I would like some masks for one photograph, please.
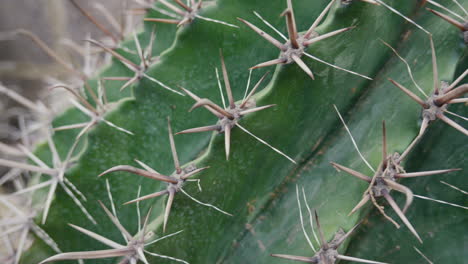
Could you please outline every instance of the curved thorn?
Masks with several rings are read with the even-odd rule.
[[[451,101],[452,100],[457,98],[465,94],[466,93],[468,93],[468,84],[464,84],[460,86],[437,98],[435,100],[434,98],[434,103],[439,106],[441,106]]]
[[[384,197],[400,218],[405,224],[408,228],[418,240],[421,243],[423,243],[421,239],[416,231],[404,214],[393,199],[388,193],[386,190],[383,190],[382,193]]]
[[[403,213],[406,213],[407,210],[412,203],[414,196],[412,191],[407,187],[396,182],[386,179],[384,179],[385,183],[391,188],[402,193],[406,195],[406,200],[405,205],[403,209]]]

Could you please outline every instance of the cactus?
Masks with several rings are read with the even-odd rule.
[[[50,207],[48,211],[37,215],[38,224],[50,238],[36,234],[33,244],[21,255],[21,263],[39,263],[54,255],[49,261],[97,257],[88,263],[176,263],[289,263],[288,258],[314,263],[334,263],[338,260],[370,260],[374,263],[421,263],[425,261],[463,263],[467,256],[463,248],[466,217],[466,193],[455,188],[467,189],[462,177],[465,164],[466,130],[461,123],[448,120],[446,109],[461,116],[466,115],[466,88],[467,50],[459,30],[424,8],[425,1],[314,1],[310,0],[236,1],[219,0],[206,7],[191,0],[177,21],[150,10],[142,32],[122,43],[120,48],[106,50],[116,56],[111,65],[86,83],[96,91],[105,90],[110,104],[103,104],[89,93],[78,96],[85,109],[72,108],[56,117],[51,124],[55,128],[86,122],[86,131],[73,129],[55,132],[54,136],[36,149],[35,155],[49,167],[38,169],[0,159],[0,165],[35,170],[51,177],[40,178],[48,188],[35,191],[36,208]],[[272,74],[261,68],[249,71],[249,67],[277,58],[283,41],[270,40],[277,35],[264,19],[281,32],[288,32],[285,46],[295,52],[282,51]],[[144,62],[148,58],[142,51],[146,43],[159,56],[153,64]],[[91,115],[92,120],[82,113],[105,105],[105,115]],[[440,4],[451,10],[460,10],[457,1],[441,0]],[[308,225],[319,232],[320,242],[310,238]],[[428,201],[424,196],[447,201],[455,206]],[[419,88],[428,100],[414,98]],[[167,1],[159,1],[155,9],[167,8]],[[390,167],[395,168],[391,181],[386,176]],[[173,6],[179,10],[185,3],[175,0]],[[154,21],[180,24],[155,26]],[[51,238],[59,247],[54,249],[47,243]],[[427,109],[434,109],[436,118],[429,117]],[[348,215],[358,203],[360,210]],[[227,100],[219,98],[225,88]],[[377,187],[382,189],[382,199],[376,193]],[[155,27],[157,37],[153,44],[152,35]],[[278,45],[272,47],[263,37]],[[76,165],[68,162],[76,156]],[[315,219],[310,208],[317,210]],[[368,182],[364,183],[346,172]],[[440,173],[445,175],[420,177]]]

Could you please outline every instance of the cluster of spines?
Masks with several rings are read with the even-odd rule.
[[[295,50],[303,50],[302,46],[307,46],[319,40],[327,38],[351,29],[347,28],[339,30],[320,36],[313,35],[313,31],[320,21],[326,14],[335,1],[332,0],[324,11],[314,23],[304,36],[299,36],[295,24],[291,1],[287,0],[288,6],[283,15],[285,15],[288,27],[289,39],[289,43],[281,44],[270,36],[265,37],[265,33],[244,20],[241,20],[251,28],[281,49],[283,53],[288,53],[288,49],[292,49],[293,52],[289,51],[290,58],[273,60],[275,63],[268,63],[255,66],[255,68],[276,64],[280,64],[295,62],[310,76],[314,78],[312,72],[300,59],[300,55],[305,54],[310,57],[315,58],[311,55],[306,53],[294,54]],[[243,100],[238,107],[233,100],[226,69],[221,55],[223,75],[226,86],[226,91],[228,95],[229,107],[224,106],[224,109],[216,105],[207,99],[199,98],[188,90],[184,89],[185,93],[190,95],[193,99],[197,101],[193,108],[203,106],[221,119],[226,118],[234,122],[226,124],[225,122],[211,127],[211,130],[206,127],[200,128],[196,131],[182,131],[181,133],[206,131],[215,130],[226,133],[225,139],[226,151],[226,157],[229,157],[229,133],[232,127],[236,126],[241,127],[237,122],[236,118],[242,117],[241,113],[245,114],[261,110],[271,106],[260,107],[244,108],[248,100],[263,79],[263,77],[252,91],[247,98]],[[196,168],[191,171],[184,172],[178,161],[171,129],[169,124],[168,128],[171,145],[176,171],[174,175],[177,180],[170,180],[171,176],[167,176],[161,175],[153,170],[148,166],[138,161],[147,171],[140,170],[133,167],[125,167],[121,166],[115,167],[103,173],[104,174],[118,170],[129,171],[140,175],[158,180],[165,181],[175,186],[179,185],[181,181],[185,181],[189,177],[202,170]],[[133,63],[108,47],[98,42],[90,40],[90,42],[95,44],[111,54],[115,57],[130,69],[135,72],[134,78],[120,77],[106,77],[110,80],[118,80],[127,81],[122,88],[126,88],[141,78],[146,77],[151,78],[144,73],[150,65],[151,55],[142,51],[138,40],[135,36],[135,43],[137,48],[137,52],[141,60],[141,64],[137,65]],[[70,88],[60,85],[70,91],[81,101],[82,105],[74,103],[79,109],[90,116],[91,120],[89,123],[72,125],[64,128],[59,128],[59,130],[73,128],[83,128],[76,141],[94,125],[101,121],[103,121],[110,125],[103,117],[105,112],[101,113],[98,109],[90,104],[80,95],[76,93]],[[454,87],[466,76],[467,72],[466,70],[455,82],[443,89],[441,98],[429,98],[438,108],[445,104],[452,103],[465,102],[464,99],[456,99],[461,95],[466,94],[466,83],[456,88]],[[68,165],[67,163],[63,164],[55,151],[53,151],[54,157],[54,168],[47,170],[47,168],[35,168],[37,172],[47,173],[53,173],[58,180],[65,181],[64,173]],[[149,195],[147,198],[155,197],[164,194],[169,194],[168,205],[166,208],[164,227],[165,228],[170,209],[170,205],[175,193],[173,186],[170,185],[166,191],[160,192],[156,195]],[[372,193],[371,186],[375,183],[376,175],[371,179],[367,178],[348,168],[334,163],[335,168],[344,170],[357,177],[365,180],[371,183],[369,197],[372,198]],[[434,67],[434,95],[439,95],[440,93],[437,75],[437,67],[435,61],[435,54],[431,38],[431,50],[433,51]],[[407,93],[412,98],[419,103],[425,108],[429,108],[428,102],[424,102],[404,87],[392,80],[395,85]],[[96,106],[104,108],[104,102],[101,97],[95,94],[92,89],[87,89],[95,101]],[[425,131],[428,121],[432,121],[423,116],[423,120],[427,121],[423,123],[420,134],[416,140],[411,144],[406,153],[412,148],[419,138]],[[407,221],[397,210],[398,206],[390,199],[388,194],[383,194],[405,223],[411,228]],[[439,118],[466,134],[466,129],[455,126],[453,120],[451,123],[439,115],[435,115]],[[401,191],[402,187],[398,183],[385,181],[393,189]],[[384,147],[382,164],[389,163],[389,159],[394,156],[387,156],[386,151],[386,147]],[[181,1],[175,1],[188,12],[194,12],[189,5],[185,7]],[[330,263],[321,256],[313,261],[315,263]],[[434,172],[420,172],[412,176],[424,176],[432,174],[437,174]],[[182,93],[168,87],[156,80],[155,82],[167,89],[180,94]],[[193,21],[184,18],[177,24],[184,25]],[[113,127],[124,132],[132,134],[131,132],[111,123]],[[71,158],[70,154],[74,152],[75,143],[67,156],[66,162]],[[4,160],[2,165],[13,167],[9,161]],[[26,165],[22,165],[24,169],[30,169],[34,171],[33,167]],[[278,150],[273,148],[276,151],[294,162],[293,160]],[[328,245],[322,236],[321,246]],[[86,82],[87,78],[79,74],[87,87]],[[442,170],[436,173],[442,173],[453,171],[454,170]],[[400,173],[395,176],[402,177],[412,177],[410,176],[400,176],[407,173]],[[51,150],[55,149],[50,140],[49,142]],[[137,198],[134,202],[142,201],[142,198]],[[124,256],[122,252],[113,256]],[[66,257],[75,256],[73,259],[80,259],[72,254]],[[409,207],[408,201],[403,212]],[[381,1],[370,1],[373,3],[381,3]],[[386,146],[385,136],[384,137],[383,145]],[[186,173],[184,177],[180,177],[181,173]],[[335,68],[342,69],[334,65],[330,65]],[[31,37],[35,42],[39,42],[38,40]],[[355,74],[357,73],[346,70],[345,71]],[[240,110],[233,113],[231,110]],[[79,191],[72,188],[75,192],[79,193]],[[110,256],[113,254],[110,253],[104,256]],[[43,214],[45,220],[47,213]],[[81,258],[87,258],[80,254]],[[144,257],[138,257],[143,261]],[[318,219],[316,215],[317,226],[318,224]],[[386,166],[382,165],[379,170],[384,167]],[[408,194],[408,190],[404,189],[406,193]],[[368,77],[356,74],[369,79]],[[415,235],[417,236],[416,232],[412,230]],[[106,213],[110,216],[107,209]],[[194,5],[194,1],[192,1],[192,6]],[[304,42],[300,44],[299,40]],[[152,44],[150,40],[150,49]],[[130,254],[128,251],[124,254]],[[453,88],[453,92],[449,93]],[[18,167],[17,164],[12,164]],[[117,216],[114,211],[114,216]],[[59,260],[59,257],[54,260]],[[397,161],[400,162],[402,158]],[[322,62],[319,58],[318,61]],[[27,155],[33,155],[32,153]],[[32,160],[38,160],[36,158]],[[201,6],[201,4],[196,6]],[[385,135],[385,127],[384,134]]]

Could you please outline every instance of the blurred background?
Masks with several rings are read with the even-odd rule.
[[[41,126],[41,121],[48,120],[52,115],[46,112],[36,113],[27,107],[29,101],[35,108],[42,103],[55,113],[60,113],[67,107],[70,94],[62,89],[48,90],[52,85],[65,84],[75,87],[80,87],[83,81],[77,72],[91,75],[93,71],[103,66],[111,58],[82,40],[89,38],[99,40],[111,47],[120,41],[122,35],[126,35],[137,26],[144,11],[141,7],[147,3],[142,0],[0,0],[0,159],[5,159],[23,162],[27,159],[24,152],[18,150],[20,145],[32,150],[35,143],[45,140],[44,130]],[[3,194],[10,193],[25,187],[30,176],[25,172],[0,166],[0,199]],[[0,246],[0,263],[14,263],[14,255],[11,248]],[[4,232],[2,222],[11,218],[11,211],[0,202],[0,233]],[[30,203],[19,196],[12,202],[20,209]],[[10,235],[8,244],[14,248],[20,235]],[[24,246],[29,247],[27,242]]]

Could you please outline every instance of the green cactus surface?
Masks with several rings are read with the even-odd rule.
[[[302,233],[295,188],[304,189],[308,205],[317,210],[325,239],[330,241],[339,229],[349,230],[359,222],[358,228],[339,249],[340,254],[388,263],[427,263],[416,248],[434,263],[464,263],[468,258],[466,249],[468,213],[463,209],[416,198],[406,214],[424,243],[420,243],[382,197],[376,200],[401,227],[397,229],[370,203],[353,215],[347,215],[361,199],[369,184],[331,166],[330,162],[336,162],[371,177],[373,173],[359,156],[334,107],[338,108],[363,155],[376,170],[382,158],[382,120],[386,123],[387,154],[402,153],[418,135],[421,123],[421,107],[390,82],[390,78],[417,93],[406,66],[384,42],[388,43],[409,63],[415,80],[428,95],[433,91],[433,77],[430,39],[428,34],[383,6],[357,1],[336,1],[317,29],[319,35],[354,25],[352,30],[310,45],[305,51],[328,62],[373,78],[369,80],[331,67],[304,56],[303,60],[316,76],[314,81],[295,63],[252,70],[250,88],[267,72],[271,71],[253,96],[256,106],[276,104],[271,108],[250,114],[239,121],[240,125],[293,159],[295,164],[235,126],[231,131],[229,160],[225,160],[225,134],[214,132],[173,135],[181,166],[210,167],[195,176],[201,180],[202,192],[195,182],[187,182],[183,189],[200,201],[211,204],[233,215],[229,216],[211,208],[198,204],[180,192],[176,193],[164,234],[163,219],[167,195],[140,202],[142,218],[152,208],[148,227],[158,238],[183,229],[183,232],[147,247],[150,251],[184,260],[190,263],[294,263],[290,260],[275,258],[270,254],[284,254],[313,257],[314,253]],[[105,88],[114,106],[105,119],[134,133],[133,137],[101,123],[81,138],[75,153],[80,158],[64,175],[88,198],[83,204],[97,222],[97,226],[88,220],[62,188],[57,188],[46,223],[41,226],[57,243],[63,252],[100,250],[108,247],[70,227],[68,223],[77,225],[124,244],[119,232],[99,205],[98,200],[111,207],[105,184],[108,179],[120,222],[132,234],[138,233],[137,205],[124,203],[136,198],[140,185],[142,196],[166,189],[166,183],[123,172],[116,172],[97,177],[103,172],[117,165],[129,165],[140,168],[135,158],[166,176],[175,172],[168,134],[167,117],[171,119],[173,133],[191,128],[216,124],[217,118],[201,107],[188,112],[195,102],[189,95],[180,96],[144,78],[120,92],[123,82],[105,81]],[[156,40],[152,49],[158,60],[146,73],[183,94],[181,87],[222,106],[215,70],[219,71],[224,92],[219,51],[222,50],[234,98],[238,102],[242,101],[249,76],[249,68],[259,63],[277,58],[280,51],[236,18],[245,19],[283,42],[279,36],[254,15],[254,10],[287,36],[285,18],[279,15],[287,8],[286,1],[217,0],[215,4],[202,9],[200,15],[237,25],[236,28],[199,19],[181,27],[146,22],[138,37],[145,47],[155,27]],[[407,172],[462,168],[449,174],[403,179],[399,182],[410,188],[415,194],[467,206],[468,196],[439,182],[444,181],[466,190],[466,135],[439,120],[430,123],[423,137],[402,164]],[[435,48],[440,81],[452,82],[467,69],[467,49],[459,30],[426,10],[421,1],[386,0],[385,2],[431,33]],[[327,0],[292,0],[298,32],[305,32],[328,4]],[[55,254],[43,241],[36,239],[22,257],[22,263],[37,263]],[[133,76],[122,63],[115,59],[88,83],[95,88],[98,79],[108,76]],[[66,156],[79,130],[55,132],[54,141],[62,158]],[[53,119],[53,127],[83,122],[88,119],[76,109],[70,109]],[[51,153],[46,143],[35,152],[51,166]],[[467,117],[466,103],[452,105],[448,110]],[[99,260],[86,260],[85,263],[118,263],[117,257]],[[149,263],[176,263],[171,260],[148,256]],[[404,195],[393,190],[391,194],[402,208]],[[452,0],[439,0],[444,6],[457,11],[457,6]],[[39,206],[47,193],[47,189],[34,194]],[[130,35],[122,45],[131,50],[136,50]],[[138,56],[116,49],[125,56],[138,63]],[[303,202],[302,207],[307,230],[309,217]],[[146,17],[164,17],[152,10]]]

